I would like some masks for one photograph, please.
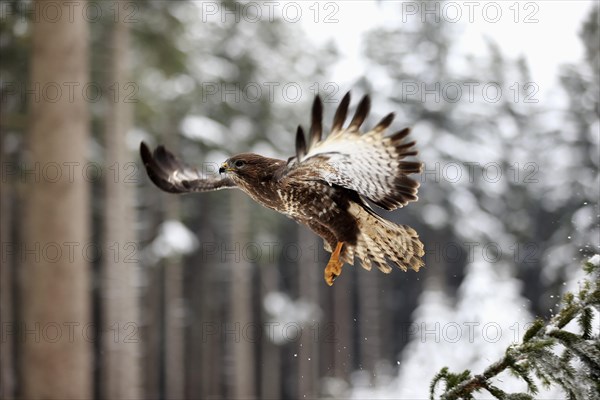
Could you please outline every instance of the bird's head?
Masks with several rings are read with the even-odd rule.
[[[265,157],[251,153],[244,153],[233,156],[224,162],[219,169],[219,173],[226,173],[235,181],[253,182],[263,180],[272,175],[274,170],[280,165],[281,161]]]

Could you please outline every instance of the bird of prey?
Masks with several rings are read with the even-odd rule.
[[[306,226],[323,239],[325,249],[332,254],[324,272],[325,281],[330,287],[340,274],[344,263],[353,264],[356,257],[368,271],[374,263],[384,273],[392,272],[389,263],[406,271],[408,267],[417,272],[423,264],[424,247],[415,230],[408,226],[395,224],[379,216],[366,200],[385,210],[394,210],[416,200],[419,183],[408,175],[422,172],[422,163],[404,158],[417,155],[414,141],[408,141],[409,129],[403,129],[389,136],[383,135],[394,119],[394,113],[388,114],[371,130],[363,134],[359,131],[370,110],[370,100],[367,95],[362,98],[349,125],[344,127],[350,101],[349,92],[343,98],[335,114],[329,135],[323,140],[323,107],[320,98],[316,97],[312,107],[312,119],[308,141],[300,125],[296,133],[296,154],[286,161],[249,153],[238,154],[226,160],[220,167],[220,176],[206,177],[182,162],[162,146],[158,146],[152,153],[145,143],[141,143],[141,157],[149,177],[155,185],[164,191],[172,193],[202,192],[230,188],[239,188],[262,205],[281,213]]]

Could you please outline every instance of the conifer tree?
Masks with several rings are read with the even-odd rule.
[[[474,375],[471,371],[451,372],[446,366],[433,378],[430,388],[431,399],[437,398],[438,389],[442,387],[441,399],[447,400],[458,399],[472,399],[474,393],[485,390],[498,399],[531,399],[540,390],[533,377],[536,377],[545,387],[558,386],[572,399],[581,400],[596,398],[600,392],[600,345],[598,328],[598,311],[600,307],[600,256],[596,255],[584,264],[583,268],[587,276],[581,283],[577,293],[567,292],[562,298],[560,311],[549,320],[537,319],[525,333],[520,343],[508,347],[503,357],[486,368],[482,373]],[[507,393],[494,381],[495,377],[506,369],[527,383],[528,393]]]

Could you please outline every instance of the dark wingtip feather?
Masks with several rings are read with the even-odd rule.
[[[391,124],[395,118],[395,114],[392,112],[386,116],[378,123],[374,129],[377,132],[381,132],[388,128]]]
[[[347,92],[341,101],[336,111],[334,116],[332,128],[332,132],[335,132],[341,130],[345,121],[350,102],[351,97],[350,92]]]
[[[148,147],[143,141],[140,146],[140,154],[148,175],[150,179],[155,185],[164,190],[168,191],[172,191],[171,185],[167,182],[168,173],[164,170],[164,166],[162,165],[160,160],[156,157],[158,148],[156,151],[155,149],[154,156]],[[165,151],[163,148],[163,152]]]
[[[412,156],[416,156],[418,155],[418,151],[416,150],[412,150],[414,151],[406,151],[400,154],[400,156],[405,157]]]
[[[321,140],[322,134],[323,105],[321,99],[317,94],[313,103],[312,112],[312,120],[310,132],[310,143],[309,148],[311,148],[317,143]]]
[[[409,149],[416,145],[416,141],[409,141],[411,142],[404,143],[396,146],[396,150],[397,149],[399,153],[403,153],[404,151]]]
[[[370,108],[371,102],[369,96],[365,95],[360,101],[354,116],[350,124],[349,129],[352,130],[358,130],[368,115]]]
[[[169,181],[169,175],[174,171],[182,168],[181,164],[177,160],[174,155],[169,152],[164,146],[158,146],[152,153],[146,144],[143,141],[140,146],[140,154],[149,178],[155,185],[164,191],[172,193],[181,193],[185,191],[175,185]],[[185,188],[187,184],[183,183],[183,187]]]
[[[154,158],[161,168],[166,170],[170,172],[174,171],[182,167],[180,163],[176,160],[175,156],[171,153],[162,145],[161,145],[156,148],[154,154]]]
[[[394,191],[382,198],[373,202],[378,206],[386,210],[392,210],[406,206],[409,202],[413,202],[418,200],[417,194],[420,183],[417,181],[404,175],[399,175],[394,180]]]
[[[399,167],[402,173],[404,174],[421,173],[423,168],[423,166],[422,162],[414,161],[403,161],[399,162]]]
[[[400,131],[397,132],[390,136],[390,138],[393,143],[396,142],[397,142],[403,139],[410,134],[410,128],[405,128]]]
[[[296,156],[298,160],[299,161],[306,153],[306,145],[305,138],[303,130],[301,126],[298,126],[296,134]]]
[[[144,165],[148,165],[150,163],[152,156],[149,148],[143,140],[140,144],[140,155],[144,164]]]

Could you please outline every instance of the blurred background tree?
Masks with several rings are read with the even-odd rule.
[[[485,49],[474,56],[462,45],[464,25],[418,18],[400,22],[400,3],[394,9],[398,20],[367,31],[361,44],[367,75],[340,85],[332,71],[339,71],[344,50],[332,43],[314,44],[299,25],[277,14],[271,20],[262,4],[233,2],[77,2],[75,10],[87,9],[85,23],[56,23],[35,13],[44,3],[1,1],[0,127],[2,174],[2,257],[0,305],[2,328],[0,367],[2,397],[189,398],[411,397],[427,395],[429,380],[444,364],[456,371],[475,360],[496,356],[532,316],[549,316],[564,283],[573,276],[572,261],[598,252],[599,71],[598,7],[593,7],[580,33],[586,57],[560,69],[561,85],[541,101],[525,58],[506,57],[498,43],[502,38],[488,39]],[[247,150],[284,159],[292,154],[295,125],[308,124],[312,96],[318,92],[325,98],[327,121],[346,89],[373,95],[373,122],[391,110],[397,113],[396,127],[412,126],[426,167],[419,202],[388,217],[415,227],[426,244],[426,266],[422,273],[385,275],[348,267],[332,289],[322,284],[321,269],[327,259],[319,239],[307,230],[231,191],[182,198],[161,193],[144,176],[137,153],[140,140],[163,144],[204,171],[213,174],[228,155]],[[36,244],[74,242],[96,249],[76,262],[45,264],[20,251]],[[90,85],[82,100],[52,103],[32,87],[65,80]],[[73,161],[90,168],[88,178],[62,187],[34,168]],[[497,343],[466,343],[469,322],[497,322],[507,334]],[[50,323],[59,323],[63,336],[54,344],[45,336]],[[439,340],[441,332],[459,326],[461,341]],[[79,322],[75,344],[70,342],[65,322]],[[330,9],[305,7],[305,15],[327,17]],[[60,127],[45,122],[44,115],[62,120]],[[77,373],[84,378],[65,389]],[[56,369],[61,359],[73,367]],[[41,342],[33,341],[38,322]]]

